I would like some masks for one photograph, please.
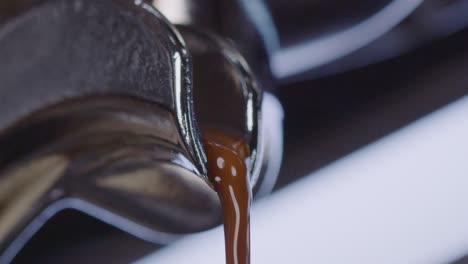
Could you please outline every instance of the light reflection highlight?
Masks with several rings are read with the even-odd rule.
[[[364,21],[341,32],[336,33],[326,37],[312,40],[290,47],[282,49],[274,54],[271,61],[271,67],[272,71],[277,78],[285,78],[317,67],[349,54],[354,51],[368,44],[384,34],[393,28],[415,10],[424,0],[394,0],[381,10]]]

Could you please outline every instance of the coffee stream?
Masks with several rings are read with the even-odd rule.
[[[248,146],[242,138],[214,130],[204,130],[204,143],[208,159],[208,177],[217,192],[220,199],[223,211],[223,215],[225,239],[226,264],[250,264],[250,210],[252,195],[250,186],[249,177],[245,162],[249,154]]]

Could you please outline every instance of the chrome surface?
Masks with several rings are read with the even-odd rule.
[[[168,243],[181,234],[196,232],[216,225],[219,221],[220,210],[217,196],[205,182],[181,145],[175,116],[168,110],[156,104],[132,98],[116,96],[95,96],[73,100],[68,100],[47,109],[37,112],[1,134],[2,160],[2,170],[0,176],[0,238],[2,248],[1,263],[8,263],[29,238],[55,213],[68,205],[98,218],[143,239],[163,244]],[[11,148],[10,143],[22,141],[26,152],[11,161],[19,149]]]
[[[269,59],[273,51],[278,47],[278,43],[272,37],[272,32],[268,26],[272,22],[263,1],[235,0],[215,1],[217,0],[196,0],[192,1],[182,0],[152,0],[153,3],[173,24],[184,25],[203,30],[207,30],[218,37],[229,41],[231,46],[239,53],[243,56],[249,67],[261,85],[263,90],[270,91],[274,86],[274,82],[269,65]]]
[[[282,133],[273,134],[266,129],[282,129],[282,111],[279,103],[271,104],[271,94],[262,105],[262,92],[241,54],[227,42],[201,30],[188,27],[179,27],[183,36],[147,1],[108,0],[10,1],[1,2],[8,12],[0,12],[0,56],[2,64],[10,66],[0,71],[0,95],[3,101],[0,105],[0,210],[0,263],[9,263],[23,246],[50,217],[66,208],[77,209],[143,239],[163,244],[169,243],[181,235],[207,229],[220,223],[221,218],[219,200],[206,179],[206,159],[198,126],[219,128],[246,138],[251,154],[249,167],[254,188],[264,194],[270,191],[276,179],[281,159]],[[265,124],[261,111],[272,112]]]
[[[16,15],[0,19],[3,23],[0,29],[0,57],[3,64],[7,66],[0,71],[2,105],[1,106],[0,127],[6,127],[16,120],[46,106],[59,102],[64,99],[96,94],[120,94],[138,97],[163,105],[176,113],[179,131],[182,136],[181,143],[194,161],[201,174],[205,174],[206,159],[197,135],[197,128],[194,124],[191,97],[192,90],[190,81],[191,65],[183,41],[173,27],[149,4],[143,1],[114,0],[94,1],[87,0],[57,1],[44,0],[16,2],[9,0],[1,3],[17,11]]]
[[[216,128],[241,137],[245,139],[249,146],[251,154],[249,168],[253,187],[258,178],[263,157],[263,149],[261,129],[261,99],[262,92],[259,87],[242,56],[230,45],[226,42],[205,31],[185,26],[179,26],[179,30],[186,41],[188,49],[192,57],[193,62],[194,94],[195,111],[198,123],[202,128]]]
[[[90,0],[56,1],[4,1],[0,4],[13,11],[0,14],[0,56],[2,65],[9,65],[0,71],[0,95],[2,99],[0,121],[0,247],[0,263],[8,263],[27,241],[53,213],[66,207],[71,198],[81,206],[72,206],[142,238],[160,243],[167,243],[179,235],[206,229],[217,224],[220,219],[219,203],[214,192],[205,182],[206,161],[192,107],[193,102],[190,59],[179,33],[148,2],[119,0],[94,1]]]
[[[260,90],[260,85],[253,76],[247,63],[231,43],[225,41],[206,31],[189,26],[179,26],[178,28],[185,40],[193,61],[194,95],[196,115],[198,123],[202,128],[216,128],[244,138],[248,143],[251,154],[249,168],[251,177],[251,181],[256,197],[268,194],[272,189],[279,171],[282,157],[282,129],[283,111],[281,105],[274,95]]]

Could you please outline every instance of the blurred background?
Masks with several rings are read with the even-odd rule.
[[[248,7],[258,11],[258,5],[269,14],[267,21],[276,29],[269,43],[280,49],[272,55],[271,68],[279,83],[277,92],[285,112],[284,126],[285,138],[283,166],[273,195],[263,200],[254,208],[252,234],[253,263],[283,263],[289,258],[295,263],[408,263],[468,263],[468,208],[468,168],[464,159],[468,158],[468,59],[468,0],[404,0],[352,1],[256,0],[245,2]],[[65,263],[99,262],[126,263],[144,258],[148,263],[177,263],[177,256],[192,263],[220,263],[214,253],[211,260],[205,258],[212,244],[221,249],[222,233],[216,229],[165,248],[139,240],[81,213],[69,210],[56,215],[28,244],[14,263]]]

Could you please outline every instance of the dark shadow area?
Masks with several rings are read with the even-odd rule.
[[[284,160],[277,187],[277,189],[352,152],[467,94],[468,90],[468,51],[465,46],[468,41],[468,29],[456,35],[398,58],[342,74],[287,86],[280,89],[280,99],[283,103],[285,111],[285,141]]]
[[[128,263],[157,249],[159,246],[154,244],[142,241],[96,219],[81,213],[75,210],[64,210],[55,216],[31,239],[23,250],[14,260],[13,264],[30,263],[46,263],[50,264],[59,263],[108,263],[112,259],[111,263]]]
[[[459,259],[452,262],[450,263],[455,264],[468,264],[468,255],[466,256],[465,256]]]

